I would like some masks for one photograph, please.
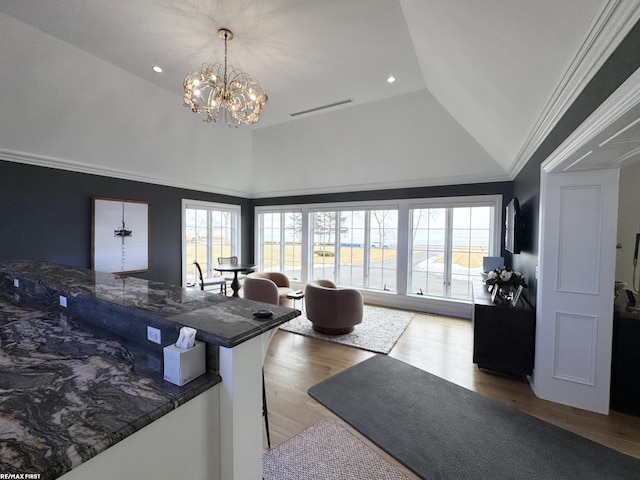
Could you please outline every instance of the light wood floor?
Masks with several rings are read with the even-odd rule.
[[[472,329],[469,320],[417,313],[391,352],[391,356],[469,389],[622,452],[640,458],[640,418],[615,412],[605,416],[549,402],[535,397],[527,383],[501,377],[481,371],[472,362]],[[374,355],[370,352],[279,330],[272,341],[264,364],[272,448],[326,417],[335,418],[359,438],[413,480],[417,477],[338,418],[306,393],[309,387],[348,368]],[[262,441],[266,449],[266,435]]]

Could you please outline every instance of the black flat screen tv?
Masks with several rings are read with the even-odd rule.
[[[521,230],[521,216],[519,203],[517,198],[514,197],[506,206],[505,213],[505,250],[506,250],[513,254],[520,254]]]

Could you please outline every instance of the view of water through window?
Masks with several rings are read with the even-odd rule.
[[[368,209],[311,211],[305,214],[301,212],[262,212],[258,214],[260,255],[259,269],[285,272],[291,279],[330,279],[341,285],[367,289],[394,292],[398,290],[399,276],[406,275],[406,294],[457,299],[470,299],[473,278],[480,275],[483,256],[492,255],[492,244],[495,234],[495,206],[484,204],[476,206],[415,208],[408,210],[409,230],[402,257],[398,257],[400,213],[398,209]],[[306,259],[302,255],[305,240],[308,246]],[[308,269],[307,276],[303,275],[304,268]]]

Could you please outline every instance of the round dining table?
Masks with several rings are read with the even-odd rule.
[[[239,297],[238,292],[240,288],[240,283],[238,277],[238,273],[243,273],[250,272],[254,270],[256,266],[253,264],[243,264],[240,263],[236,264],[220,264],[213,267],[215,271],[226,272],[234,272],[234,277],[231,286],[233,292],[232,297]]]

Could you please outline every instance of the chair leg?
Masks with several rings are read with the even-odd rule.
[[[268,414],[266,394],[264,376],[264,367],[262,370],[262,389],[263,411],[263,415],[265,419],[265,425],[267,440],[268,448],[271,449],[270,434],[269,427]]]

